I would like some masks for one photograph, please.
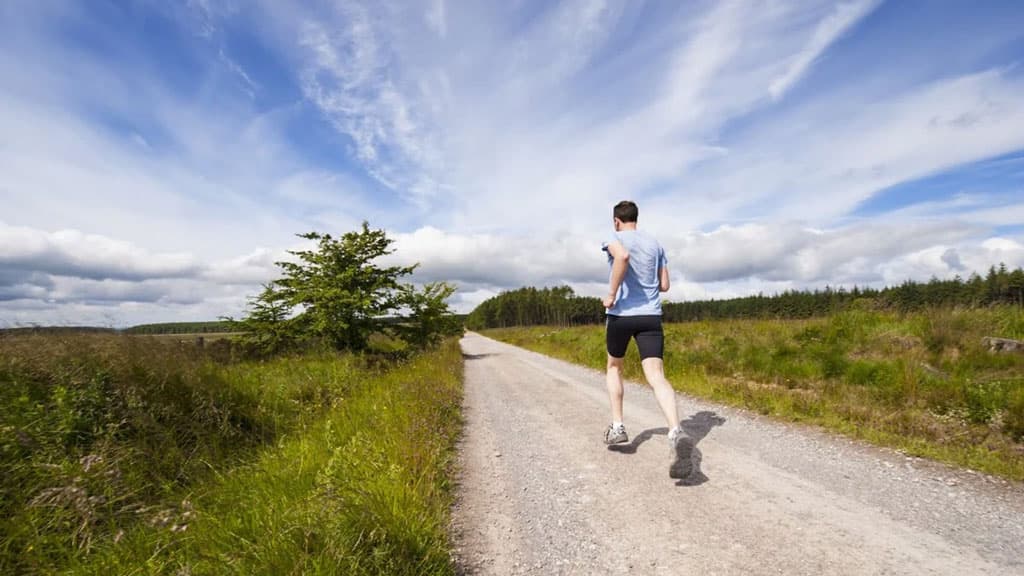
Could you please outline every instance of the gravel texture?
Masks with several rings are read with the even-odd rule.
[[[631,443],[607,448],[602,441],[609,414],[603,374],[469,333],[462,341],[465,358],[465,434],[460,446],[459,487],[452,528],[456,566],[462,574],[958,574],[1024,574],[1024,486],[974,472],[954,469],[801,426],[779,423],[738,410],[679,395],[682,423],[696,443],[693,474],[683,482],[669,479],[667,431],[650,389],[628,383],[624,416]]]

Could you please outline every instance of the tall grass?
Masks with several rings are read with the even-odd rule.
[[[726,320],[666,325],[666,371],[675,387],[693,394],[791,420],[809,422],[884,445],[1011,478],[1024,479],[1024,355],[991,354],[982,344],[983,336],[1024,337],[1024,312],[1010,307],[979,310],[943,309],[905,315],[853,309],[827,318],[804,320]],[[488,330],[487,335],[597,369],[605,368],[604,327],[550,328]],[[631,346],[625,369],[631,378],[642,377],[636,350]]]
[[[215,364],[191,347],[150,338],[84,335],[0,338],[0,456],[5,473],[0,484],[0,573],[139,574],[450,573],[444,528],[449,500],[447,470],[459,424],[461,357],[455,343],[400,364],[380,366],[352,356],[312,355],[261,362]]]

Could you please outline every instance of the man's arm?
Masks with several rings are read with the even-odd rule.
[[[666,266],[661,266],[659,272],[659,288],[660,292],[667,292],[670,288],[670,280],[668,271]]]
[[[612,268],[610,277],[609,294],[604,298],[603,303],[606,308],[611,308],[614,304],[620,287],[625,277],[628,265],[629,254],[621,242],[616,241],[608,244],[607,249],[609,253],[613,258]]]

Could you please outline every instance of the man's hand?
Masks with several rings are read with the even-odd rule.
[[[612,294],[607,296],[603,299],[603,304],[606,309],[610,309],[615,303],[615,296],[616,295]]]

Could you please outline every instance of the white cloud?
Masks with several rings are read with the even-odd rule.
[[[684,218],[685,225],[695,226],[710,220],[758,219],[766,221],[789,219],[819,222],[834,222],[883,189],[951,168],[1024,148],[1024,81],[1004,70],[997,69],[922,85],[873,103],[847,97],[794,110],[765,122],[733,144],[729,154],[706,163],[685,175],[686,189],[659,197],[649,206],[659,227],[670,225],[665,215],[677,215],[682,205],[702,206],[696,216]]]
[[[287,259],[287,253],[261,249],[245,256],[218,262],[204,262],[189,254],[152,253],[129,242],[73,230],[48,232],[25,227],[15,227],[0,223],[0,326],[42,323],[70,324],[95,323],[106,326],[116,326],[153,320],[212,319],[225,314],[239,314],[245,306],[246,298],[258,292],[260,284],[278,276],[275,261]]]
[[[221,284],[230,285],[234,284],[252,287],[267,283],[279,277],[280,269],[276,266],[276,262],[289,260],[288,254],[283,251],[275,251],[264,248],[260,248],[246,255],[231,259],[210,264],[202,274],[202,278]]]
[[[881,0],[861,0],[839,4],[832,13],[819,22],[809,41],[801,51],[793,57],[784,73],[773,80],[768,88],[773,99],[778,100],[793,86],[797,83],[827,48],[878,6]]]
[[[0,90],[0,125],[18,146],[0,153],[0,198],[5,208],[3,217],[9,223],[48,229],[73,228],[103,232],[133,239],[159,251],[231,252],[251,248],[256,238],[275,240],[288,237],[278,229],[291,231],[301,229],[288,215],[261,201],[257,193],[282,175],[277,171],[289,162],[286,154],[278,154],[261,164],[258,138],[271,131],[253,128],[251,147],[246,133],[234,124],[229,131],[223,118],[199,118],[184,111],[167,112],[178,133],[175,144],[164,144],[162,152],[139,146],[136,136],[119,137],[72,114],[68,106],[41,104],[6,96]],[[184,146],[183,152],[166,151],[166,147]],[[240,165],[242,155],[250,158],[244,168]],[[163,104],[151,102],[158,110]]]
[[[966,222],[981,227],[997,227],[1017,225],[1024,221],[1024,203],[1020,199],[1023,195],[1018,191],[1003,194],[980,193],[959,193],[945,200],[919,202],[885,213],[884,218],[893,221],[909,221],[925,219],[951,218],[961,222]]]
[[[889,285],[899,284],[909,278],[925,281],[932,277],[947,279],[958,275],[964,279],[974,272],[983,276],[990,267],[1005,264],[1012,269],[1024,266],[1024,244],[1008,238],[990,238],[979,244],[962,245],[958,247],[934,246],[906,255],[882,266],[881,271],[884,284]]]
[[[814,229],[794,223],[762,224],[748,224],[736,227],[725,225],[709,233],[694,233],[669,243],[678,250],[685,275],[691,280],[716,282],[739,279],[751,276],[773,281],[790,280],[806,284],[834,281],[867,283],[878,280],[878,264],[938,243],[957,243],[969,239],[978,230],[946,221],[909,223],[859,222],[850,226],[827,230]]]
[[[497,296],[500,292],[492,290],[482,289],[477,290],[463,290],[455,293],[449,303],[453,311],[460,314],[468,314],[482,302],[492,297]]]
[[[239,78],[242,82],[244,87],[250,98],[254,98],[259,86],[241,66],[235,61],[225,54],[224,50],[220,48],[219,53],[220,59],[227,69]]]
[[[207,297],[203,302],[196,304],[173,304],[130,301],[116,302],[71,302],[60,304],[45,300],[15,300],[3,303],[3,313],[0,317],[0,327],[9,327],[43,325],[81,325],[120,328],[138,324],[155,322],[202,321],[216,320],[223,315],[237,315],[243,309],[236,300]]]
[[[795,223],[724,225],[708,233],[662,234],[674,286],[668,299],[722,298],[760,292],[771,293],[792,289],[833,285],[878,287],[909,279],[926,280],[934,275],[945,278],[983,270],[1002,261],[1012,267],[1024,265],[1022,243],[1010,238],[991,238],[978,244],[979,227],[946,218],[942,220],[860,222],[839,228],[818,229]],[[569,285],[583,295],[603,295],[608,270],[604,255],[599,250],[600,238],[552,230],[546,233],[512,237],[482,234],[460,235],[426,227],[413,233],[396,235],[396,252],[389,260],[406,264],[420,262],[415,278],[423,282],[445,280],[457,283],[466,293],[491,294],[528,285],[539,286]]]
[[[394,31],[380,29],[370,8],[357,2],[341,2],[336,5],[336,20],[325,24],[313,17],[304,18],[293,24],[299,28],[299,47],[306,52],[305,66],[301,73],[301,85],[304,93],[339,131],[352,139],[356,156],[370,175],[384,185],[422,206],[446,185],[439,178],[437,149],[433,128],[428,121],[429,109],[407,94],[419,83],[404,85],[396,74],[396,57],[389,49],[394,39]]]
[[[201,267],[192,255],[183,253],[153,254],[129,243],[93,234],[85,234],[76,230],[61,230],[50,233],[25,227],[13,227],[0,222],[0,265],[9,270],[20,269],[62,276],[74,276],[97,279],[124,279],[131,280],[148,278],[193,277],[199,273]]]
[[[404,264],[420,263],[414,278],[420,282],[451,281],[470,288],[508,289],[530,284],[546,285],[585,281],[601,274],[604,266],[599,242],[573,234],[520,237],[479,234],[464,235],[448,233],[432,227],[424,227],[414,232],[395,235],[395,253],[388,257],[388,261]]]

